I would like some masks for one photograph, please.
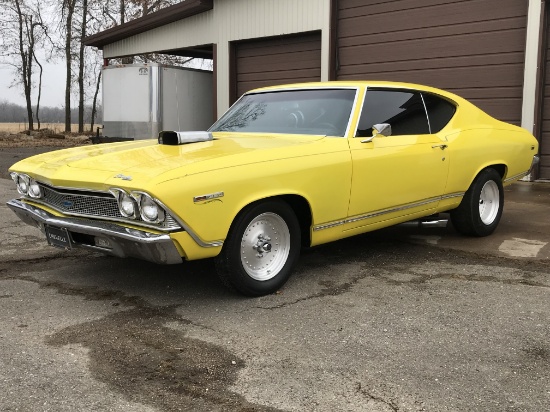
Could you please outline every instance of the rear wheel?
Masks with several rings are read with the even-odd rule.
[[[466,193],[459,207],[451,212],[451,220],[456,230],[463,234],[476,236],[480,237],[490,235],[497,227],[501,217],[504,203],[503,188],[500,174],[491,167],[480,172]]]
[[[227,239],[220,254],[216,259],[216,268],[219,276],[223,283],[232,289],[249,296],[260,296],[275,292],[287,281],[298,258],[300,247],[300,229],[298,221],[293,211],[287,203],[279,200],[271,200],[251,205],[244,209],[237,217],[231,228]]]

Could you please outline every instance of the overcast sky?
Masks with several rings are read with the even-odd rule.
[[[55,64],[42,63],[44,67],[42,93],[41,102],[41,106],[64,107],[65,83],[65,69],[63,63]],[[13,70],[8,66],[4,65],[0,65],[0,100],[3,100],[25,106],[25,102],[22,85],[15,86],[11,88],[9,87],[14,78]],[[37,91],[36,87],[33,91],[33,105],[36,105]],[[38,81],[38,69],[35,75],[35,80]]]

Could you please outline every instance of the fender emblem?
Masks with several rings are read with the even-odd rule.
[[[224,196],[224,192],[215,192],[217,193],[213,193],[199,196],[195,196],[193,199],[194,203],[196,203],[214,199],[216,199],[220,198]]]
[[[126,181],[131,181],[132,179],[132,177],[130,176],[126,176],[122,174],[117,174],[119,175],[114,176],[114,178],[118,178]]]

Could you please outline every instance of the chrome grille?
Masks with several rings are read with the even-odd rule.
[[[123,218],[119,211],[116,199],[111,195],[99,196],[93,195],[85,195],[65,193],[61,193],[47,186],[42,186],[44,195],[43,199],[47,204],[64,213],[75,213],[81,215],[87,215],[101,217]]]
[[[38,201],[58,211],[67,215],[89,217],[96,217],[109,220],[121,221],[133,224],[155,228],[168,230],[181,229],[181,227],[171,215],[166,210],[166,216],[165,221],[161,224],[153,224],[145,222],[139,217],[136,219],[128,219],[123,217],[120,212],[118,206],[117,201],[113,195],[109,193],[97,192],[86,192],[75,190],[54,188],[40,183],[44,197]]]

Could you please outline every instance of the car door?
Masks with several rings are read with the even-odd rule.
[[[413,90],[379,89],[369,88],[366,92],[355,136],[349,139],[353,165],[352,181],[348,216],[346,229],[353,229],[388,220],[410,216],[414,219],[419,213],[427,214],[436,208],[444,191],[447,179],[449,162],[446,139],[431,133],[425,105],[421,93]],[[389,124],[391,128],[391,133],[387,131],[373,137],[373,126]]]

